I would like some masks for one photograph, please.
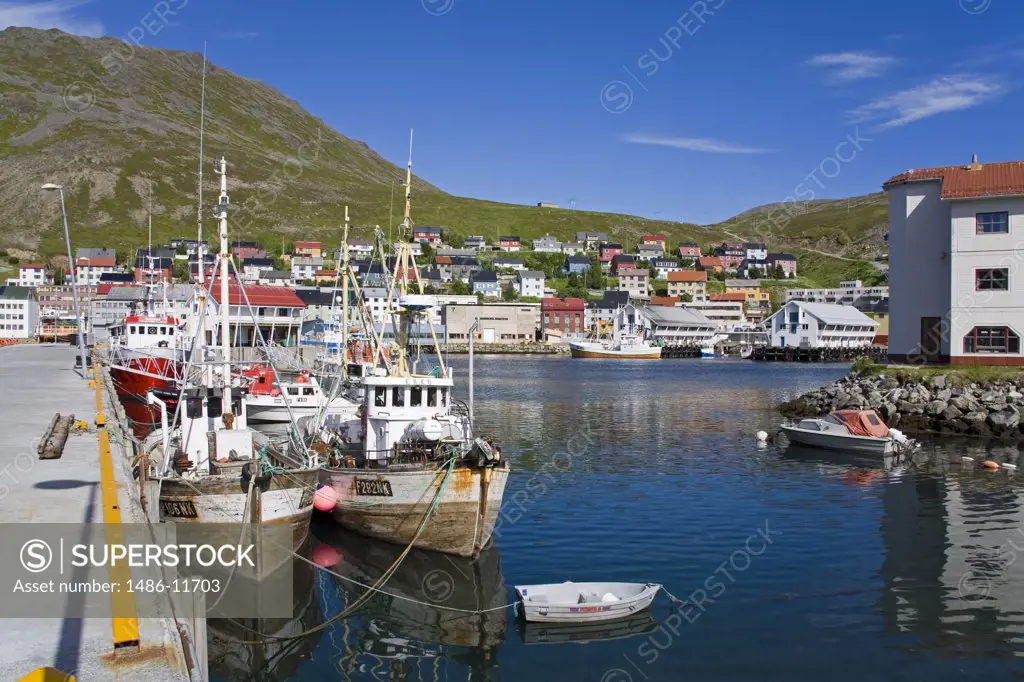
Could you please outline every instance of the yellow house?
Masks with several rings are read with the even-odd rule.
[[[726,293],[742,293],[744,294],[747,305],[767,305],[770,300],[769,292],[761,289],[760,280],[745,280],[729,279],[725,281]]]
[[[706,287],[707,277],[707,271],[684,271],[680,272],[669,272],[667,280],[668,296],[678,296],[689,295],[692,301],[703,301],[707,299]]]

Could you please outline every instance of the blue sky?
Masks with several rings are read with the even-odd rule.
[[[786,0],[623,1],[597,0],[310,0],[285,4],[277,0],[54,0],[39,2],[0,0],[0,25],[30,25],[125,38],[142,32],[141,45],[200,51],[206,39],[213,63],[276,87],[347,136],[363,141],[394,162],[404,164],[409,127],[416,128],[415,172],[454,194],[520,203],[549,201],[582,208],[704,223],[723,220],[752,206],[786,199],[835,198],[876,191],[885,179],[908,168],[966,163],[974,152],[984,161],[1023,159],[1021,74],[1024,69],[1024,3],[1019,0]]]

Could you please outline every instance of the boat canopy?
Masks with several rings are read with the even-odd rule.
[[[830,415],[838,420],[846,427],[852,435],[884,438],[889,436],[889,429],[874,410],[839,410]]]

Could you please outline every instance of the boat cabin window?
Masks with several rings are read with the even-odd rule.
[[[438,391],[436,387],[427,387],[427,405],[430,407],[438,407]]]
[[[403,407],[405,404],[405,391],[404,387],[394,387],[392,391],[392,405],[398,407]]]
[[[287,391],[288,395],[297,396],[299,395],[299,388],[297,387],[287,387]]]
[[[375,406],[380,407],[386,406],[386,388],[382,387],[377,387],[374,394],[375,400]]]
[[[135,325],[131,325],[129,328],[129,333],[134,334],[138,333],[137,332],[136,327]]]
[[[410,407],[418,407],[422,405],[422,387],[414,387],[410,389]]]
[[[820,430],[818,423],[814,420],[803,420],[799,423],[798,427],[802,429],[808,430],[812,430],[816,431]]]
[[[447,406],[448,403],[447,390],[448,389],[442,388],[440,390],[440,406],[443,407]]]
[[[874,426],[880,425],[879,419],[873,414],[867,414],[866,417],[869,423]]]
[[[188,418],[193,419],[198,419],[202,417],[202,399],[198,397],[195,397],[186,399],[186,413]]]
[[[302,392],[303,396],[310,396],[314,395],[314,389],[311,387],[303,387]]]
[[[844,426],[844,424],[841,420],[836,417],[832,415],[828,415],[823,420],[833,424]]]

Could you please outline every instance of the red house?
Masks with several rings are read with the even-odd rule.
[[[678,250],[680,257],[692,259],[700,258],[702,254],[699,245],[693,242],[678,242]]]
[[[543,298],[541,304],[541,312],[543,329],[547,331],[558,331],[564,334],[582,333],[584,328],[585,306],[584,300],[579,298],[568,298],[564,299],[552,298]]]
[[[664,235],[658,234],[649,234],[647,235],[643,235],[641,242],[642,244],[659,245],[664,252],[667,240]]]
[[[519,252],[521,248],[520,238],[517,236],[499,236],[498,247],[501,251],[508,252]]]
[[[617,243],[602,243],[599,247],[599,261],[604,269],[608,269],[613,259],[617,255],[621,255],[624,251],[622,245]]]

